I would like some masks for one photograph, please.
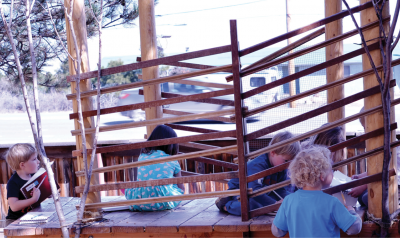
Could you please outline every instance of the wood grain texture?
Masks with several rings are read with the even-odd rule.
[[[97,153],[106,153],[122,151],[130,150],[163,145],[188,142],[193,141],[199,141],[219,138],[228,137],[232,137],[235,135],[235,131],[224,131],[226,132],[221,132],[209,133],[200,135],[180,137],[174,138],[165,139],[150,141],[143,142],[131,143],[120,145],[106,146],[97,148]],[[79,155],[83,152],[79,151],[73,151],[72,155],[75,156]],[[92,152],[90,150],[88,153]]]
[[[214,203],[210,206],[210,207],[183,223],[179,225],[179,232],[181,233],[204,232],[213,232],[214,230],[214,225],[221,220],[228,216],[228,213],[224,213],[220,212],[218,208],[216,207]],[[213,201],[215,200],[214,198]]]
[[[107,126],[100,126],[99,131],[102,132],[112,131],[139,127],[151,125],[159,125],[169,123],[177,122],[194,120],[204,118],[214,117],[233,114],[235,109],[226,109],[224,110],[215,111],[211,112],[199,113],[181,116],[162,118],[151,119],[143,121],[133,122]],[[85,133],[88,134],[92,134],[96,131],[96,127],[86,128]],[[77,135],[81,134],[81,130],[72,130],[71,133],[73,135]]]
[[[116,165],[101,168],[93,169],[92,172],[93,174],[97,173],[113,171],[142,166],[146,166],[147,165],[168,162],[178,160],[182,160],[195,157],[201,156],[205,156],[219,153],[223,153],[235,150],[237,149],[237,146],[229,146],[225,147],[222,147],[215,149],[206,150],[195,152],[183,154],[164,157],[145,161],[141,161],[133,162],[128,164]],[[78,171],[77,173],[76,171],[76,176],[81,177],[79,176],[84,176],[84,171]]]
[[[175,62],[180,61],[212,55],[217,54],[225,53],[230,51],[230,45],[225,45],[227,46],[222,46],[208,49],[191,52],[162,58],[145,61],[139,63],[135,63],[114,67],[101,70],[101,75],[103,76],[120,73],[140,69],[160,65],[169,63],[170,62]],[[81,79],[88,79],[93,78],[97,76],[98,70],[92,71],[81,74]],[[76,80],[72,75],[67,77],[67,82],[72,82]]]
[[[176,80],[184,79],[214,73],[221,72],[225,70],[231,69],[231,65],[225,65],[197,71],[193,72],[176,75],[159,78],[147,79],[149,80],[115,86],[104,88],[100,90],[102,94],[121,91],[123,90],[141,87],[169,82],[172,82]],[[81,92],[81,98],[91,97],[97,94],[97,90],[88,90]],[[76,99],[76,94],[70,94],[66,96],[68,100]],[[80,76],[83,77],[83,75]]]

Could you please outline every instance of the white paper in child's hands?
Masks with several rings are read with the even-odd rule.
[[[330,187],[336,186],[342,184],[348,183],[348,182],[352,181],[352,179],[339,171],[335,171],[333,174],[333,178]],[[357,198],[351,197],[353,196],[348,195],[349,190],[345,190],[347,191],[342,191],[344,197],[346,201],[346,205],[349,206],[355,206],[357,202]],[[342,194],[339,192],[331,195],[339,199],[339,201],[343,204],[345,204],[343,200]]]

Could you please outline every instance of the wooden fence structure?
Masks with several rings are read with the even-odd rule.
[[[159,65],[177,65],[199,69],[198,71],[100,89],[101,94],[168,82],[177,82],[192,85],[197,85],[194,81],[184,80],[191,77],[226,71],[232,72],[231,76],[227,77],[227,81],[233,81],[234,87],[223,86],[213,83],[206,86],[222,89],[217,91],[184,96],[175,94],[163,93],[165,99],[109,108],[101,109],[100,115],[188,101],[206,102],[226,106],[234,106],[234,108],[211,112],[195,114],[185,112],[164,111],[178,116],[167,118],[160,118],[139,122],[134,122],[117,125],[99,127],[101,132],[151,125],[167,124],[176,129],[201,133],[197,135],[168,139],[102,147],[97,148],[97,153],[108,153],[176,143],[195,148],[193,141],[207,140],[228,137],[236,137],[238,144],[222,147],[211,147],[202,145],[201,150],[148,161],[141,161],[108,166],[101,168],[94,169],[92,173],[103,173],[176,160],[180,161],[188,159],[196,161],[204,161],[205,156],[224,153],[235,155],[238,159],[238,170],[204,175],[198,175],[161,180],[126,182],[91,186],[90,192],[113,190],[136,187],[223,180],[235,178],[239,178],[240,184],[240,189],[216,192],[208,192],[170,197],[152,198],[115,202],[86,204],[87,209],[124,205],[143,204],[155,202],[176,201],[187,199],[216,197],[223,196],[241,196],[242,221],[276,210],[280,204],[276,204],[255,210],[249,211],[248,199],[287,185],[291,182],[287,181],[255,191],[247,190],[247,183],[288,168],[289,162],[247,177],[246,167],[247,161],[263,154],[297,141],[303,140],[311,136],[368,115],[382,111],[381,106],[372,108],[294,137],[294,138],[254,151],[248,151],[246,143],[271,133],[311,118],[344,106],[371,95],[380,94],[379,86],[374,87],[300,115],[264,128],[251,133],[246,132],[246,118],[267,110],[366,76],[373,74],[373,70],[367,70],[264,106],[249,110],[243,106],[243,100],[273,88],[363,54],[365,50],[361,48],[262,86],[258,87],[246,92],[242,92],[241,78],[303,55],[358,34],[356,29],[293,53],[282,55],[307,42],[314,37],[323,33],[320,29],[274,54],[258,61],[245,68],[241,69],[240,58],[246,55],[281,41],[340,19],[348,15],[348,11],[343,11],[309,25],[240,51],[238,43],[236,21],[230,21],[231,45],[146,61],[101,70],[102,76]],[[226,121],[225,115],[234,115],[229,119],[236,123],[236,130],[228,131],[219,131],[169,124],[176,122],[205,118],[212,118],[217,120]],[[232,64],[223,66],[212,66],[184,63],[180,61],[226,52],[231,52],[232,58]],[[354,163],[362,164],[363,159],[383,152],[382,147],[363,153],[348,153],[352,157],[333,165],[335,169],[349,164],[352,174],[355,170]],[[331,152],[342,149],[383,134],[383,129],[379,129],[330,147]],[[341,186],[340,189],[353,187],[380,180],[379,173]],[[368,2],[352,9],[353,13],[372,7],[372,3]],[[362,32],[379,26],[379,22],[375,21],[361,27]],[[221,96],[234,94],[234,101],[215,99],[213,97]],[[88,79],[97,75],[96,71],[81,74],[81,79]],[[83,98],[96,95],[95,89],[80,93]],[[96,116],[96,110],[83,112],[83,117]],[[374,43],[367,46],[370,51],[379,49],[379,43]],[[333,193],[339,189],[335,187],[326,190],[327,193]],[[76,99],[76,94],[67,95],[67,99]],[[86,133],[93,133],[96,128],[87,128]],[[392,101],[393,106],[400,103],[400,98]],[[74,130],[71,135],[79,135],[82,131]],[[84,171],[77,171],[76,176],[84,176]],[[75,80],[74,76],[69,76],[67,81],[71,82]],[[78,118],[78,114],[72,113],[70,119]],[[76,192],[83,192],[83,187],[76,187]],[[75,156],[81,155],[81,151],[73,151]],[[392,66],[400,64],[400,60],[395,60]],[[390,87],[395,87],[395,81],[392,80]],[[393,142],[392,147],[398,146],[399,142]],[[382,66],[378,66],[378,70],[382,70]],[[395,123],[392,128],[396,128]]]
[[[182,84],[196,85],[200,83],[186,78],[221,72],[232,72],[232,76],[227,77],[227,81],[233,81],[233,86],[207,82],[208,87],[220,88],[218,91],[188,95],[161,93],[164,99],[123,106],[100,109],[101,115],[189,101],[208,103],[233,107],[227,109],[195,114],[164,109],[164,113],[175,115],[175,117],[159,118],[143,121],[100,127],[100,133],[104,132],[144,126],[166,124],[174,129],[199,133],[195,135],[174,138],[125,144],[96,147],[97,153],[119,153],[143,148],[177,143],[189,150],[185,153],[146,161],[135,161],[118,157],[106,163],[104,167],[92,169],[94,174],[104,173],[109,177],[125,178],[129,177],[129,181],[121,179],[114,179],[113,183],[94,185],[90,186],[90,192],[111,191],[112,194],[120,189],[172,184],[222,181],[239,177],[240,189],[219,191],[205,191],[169,197],[162,197],[86,204],[86,209],[93,209],[116,206],[146,204],[157,202],[177,201],[206,198],[232,196],[240,196],[242,221],[247,221],[252,218],[275,211],[280,207],[279,203],[253,210],[249,210],[249,199],[288,185],[291,181],[285,181],[253,191],[247,188],[248,183],[288,168],[290,162],[247,176],[247,161],[296,141],[300,141],[322,132],[372,114],[382,111],[382,106],[377,106],[344,118],[273,145],[253,151],[249,151],[247,144],[261,137],[314,117],[344,106],[366,97],[381,93],[378,86],[371,88],[289,119],[250,133],[246,132],[246,118],[279,106],[352,81],[373,74],[373,69],[366,70],[344,78],[251,110],[243,106],[243,100],[284,84],[360,55],[365,54],[364,47],[290,75],[243,93],[241,78],[309,53],[358,34],[357,30],[350,31],[312,46],[284,55],[295,48],[324,33],[324,30],[318,28],[349,15],[348,11],[343,11],[306,26],[242,50],[239,49],[236,20],[230,20],[231,44],[219,47],[120,66],[101,70],[102,76],[160,65],[173,65],[199,69],[193,72],[153,79],[100,89],[101,94],[169,82],[178,82]],[[175,161],[186,161],[186,167],[193,166],[193,161],[220,166],[209,174],[193,174],[187,173],[184,177],[159,180],[139,181],[132,181],[130,170],[140,166]],[[356,146],[367,140],[383,135],[384,129],[380,128],[329,147],[333,151],[349,148],[348,158],[332,165],[336,169],[347,165],[351,174],[365,172],[365,158],[382,153],[383,147],[365,151]],[[317,29],[305,37],[245,68],[241,68],[240,58],[256,51],[313,29]],[[233,121],[237,129],[229,131],[219,131],[179,125],[171,123],[197,119],[206,118],[223,121]],[[232,64],[223,66],[212,66],[186,63],[181,61],[228,52],[232,55]],[[381,172],[345,184],[325,189],[324,192],[330,194],[365,184],[381,180]],[[200,141],[228,138],[236,138],[236,145],[214,146],[198,143]],[[354,13],[374,7],[371,1],[350,9]],[[97,70],[81,74],[81,79],[89,79],[97,76]],[[379,26],[379,22],[372,22],[361,27],[362,32]],[[96,95],[96,90],[89,90],[81,93],[82,99]],[[97,115],[95,110],[83,111],[83,117],[91,117]],[[234,100],[221,100],[214,97],[234,94]],[[368,45],[369,50],[379,49],[379,42]],[[75,193],[83,193],[83,186],[76,186]],[[76,80],[74,75],[66,77],[69,83]],[[72,156],[81,156],[82,151],[74,150]],[[95,128],[86,128],[86,134],[94,133]],[[75,171],[76,176],[81,177],[85,175],[83,171]],[[70,100],[76,99],[76,94],[71,94],[66,97]],[[72,130],[71,135],[79,135],[81,130]],[[77,119],[77,113],[71,113],[69,119]],[[400,99],[392,100],[392,106],[399,104]],[[391,142],[392,148],[397,147],[400,142]],[[400,65],[400,60],[393,60],[392,65]],[[393,123],[390,128],[395,131],[397,124]],[[238,164],[232,163],[232,159],[237,157]],[[216,155],[221,155],[224,159],[212,158]],[[395,81],[391,80],[390,87],[395,87]],[[389,176],[394,176],[396,172],[392,169]],[[382,71],[381,64],[377,70]]]

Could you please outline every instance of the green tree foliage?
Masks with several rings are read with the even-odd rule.
[[[130,71],[122,73],[114,74],[110,75],[102,76],[100,81],[101,85],[101,87],[117,85],[135,82],[141,80],[138,78],[138,74],[141,74],[141,70],[136,70],[134,71]],[[122,60],[118,59],[119,60],[112,60],[107,64],[107,68],[109,68],[123,65],[124,64]],[[95,87],[96,85],[96,79],[92,79],[92,82]]]
[[[62,62],[66,61],[67,56],[57,36],[47,10],[47,3],[49,7],[55,25],[64,45],[67,45],[66,39],[65,18],[63,1],[53,0],[36,0],[31,13],[32,31],[36,56],[38,73],[43,72],[43,67],[48,66],[50,61],[54,59],[58,59]],[[31,70],[31,66],[26,26],[25,7],[25,1],[21,0],[14,0],[14,4],[12,12],[12,17],[13,21],[12,30],[16,44],[24,74],[28,83],[30,80]],[[103,6],[104,10],[103,24],[103,28],[108,28],[120,25],[127,27],[131,27],[135,25],[134,21],[138,16],[137,0],[104,0]],[[2,21],[0,21],[0,70],[12,80],[17,80],[17,71],[11,47]],[[87,21],[86,22],[88,39],[97,35],[97,28],[95,20],[90,13],[88,0],[85,0]],[[5,9],[7,19],[9,19],[11,11],[11,0],[3,0],[3,6]],[[45,73],[42,77],[43,86],[54,85],[48,83],[52,80]],[[100,1],[94,0],[93,6],[95,14],[99,14],[100,6]]]

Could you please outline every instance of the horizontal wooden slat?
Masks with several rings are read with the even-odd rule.
[[[217,138],[232,137],[236,135],[235,129],[230,131],[219,132],[197,135],[189,136],[172,138],[141,142],[125,144],[100,147],[97,147],[96,152],[99,153],[108,153],[113,152],[124,151],[128,150],[159,146],[171,144],[176,144],[194,141],[199,141],[215,139]],[[75,150],[72,154],[73,157],[79,156],[83,155],[81,150]],[[91,148],[88,151],[89,155],[91,152]]]
[[[103,115],[107,114],[120,112],[134,110],[147,108],[178,103],[190,101],[203,100],[207,100],[211,103],[219,104],[221,100],[217,99],[213,99],[210,97],[215,97],[228,95],[233,93],[233,89],[228,89],[224,90],[220,90],[211,92],[197,94],[187,95],[183,95],[175,94],[177,96],[166,99],[157,100],[146,102],[137,103],[128,105],[113,107],[102,109],[100,109],[100,114]],[[82,117],[97,116],[97,110],[92,110],[90,111],[86,111],[82,112]],[[78,119],[78,113],[70,113],[70,119]],[[161,93],[164,94],[166,93]]]
[[[368,139],[384,134],[384,128],[380,128],[380,129],[375,130],[362,135],[328,147],[328,149],[332,152],[345,148],[352,145],[357,144]],[[256,180],[287,169],[290,163],[290,161],[285,163],[268,169],[249,176],[247,178],[247,182],[251,182]],[[397,123],[393,123],[391,126],[391,130],[395,130],[397,127]],[[351,157],[350,159],[344,160],[347,161],[353,161]],[[339,164],[334,166],[340,167],[343,166]]]
[[[352,188],[373,182],[380,181],[382,177],[382,173],[379,173],[369,176],[344,184],[336,186],[322,190],[322,191],[326,193],[331,194],[351,188]],[[251,218],[263,215],[268,213],[273,212],[278,210],[281,204],[282,203],[276,203],[271,205],[256,209],[250,211],[250,216]],[[396,174],[394,170],[395,169],[393,169],[389,171],[390,176],[394,176]]]
[[[178,116],[189,115],[193,115],[194,113],[185,112],[181,111],[172,110],[168,109],[163,109],[163,114],[175,115]],[[230,117],[211,117],[209,118],[204,118],[206,119],[223,122],[229,123],[233,123]],[[190,130],[190,128],[187,128],[189,132],[190,131],[197,132],[197,131]],[[181,130],[186,130],[182,128]],[[201,129],[203,128],[199,128],[197,129]],[[195,127],[190,127],[193,128]]]
[[[204,150],[216,148],[221,148],[217,146],[203,144],[199,143],[189,142],[179,143],[180,148],[188,148],[200,150]],[[237,155],[237,151],[231,151],[233,152],[229,152],[229,154],[236,155]]]
[[[232,146],[222,147],[220,148],[200,151],[182,154],[153,159],[151,160],[140,161],[122,164],[93,169],[91,173],[99,173],[108,172],[132,168],[149,165],[153,164],[157,164],[167,162],[178,160],[182,160],[201,156],[205,156],[223,153],[227,153],[231,151],[235,151],[237,148],[236,144]],[[84,176],[85,172],[83,171],[77,171],[75,175],[79,177]]]
[[[284,84],[300,78],[308,75],[336,64],[343,62],[347,60],[363,54],[365,53],[364,47],[359,49],[351,52],[335,58],[324,62],[320,64],[311,67],[296,73],[292,74],[280,79],[264,85],[248,91],[242,94],[242,98],[245,99],[263,92],[265,91]],[[368,49],[371,51],[379,48],[379,43],[375,43],[368,46]]]
[[[376,86],[371,88],[342,99],[336,101],[321,107],[291,118],[280,122],[265,128],[258,130],[248,134],[244,136],[245,141],[250,141],[262,136],[296,124],[325,113],[344,106],[364,98],[375,94],[380,93],[380,86]],[[394,87],[396,84],[395,80],[390,81],[390,87]]]
[[[350,31],[335,37],[329,39],[320,43],[292,53],[269,62],[258,64],[258,65],[241,71],[240,76],[244,77],[249,75],[271,67],[286,62],[290,60],[312,52],[325,47],[331,44],[342,41],[345,39],[358,34],[358,30],[356,29],[351,31]],[[374,22],[366,25],[360,28],[363,31],[379,26],[379,21]],[[391,19],[388,17],[383,20],[388,21]]]
[[[124,182],[117,183],[111,184],[107,184],[91,185],[88,192],[94,192],[123,189],[145,187],[156,186],[172,184],[191,183],[195,182],[212,181],[227,179],[238,178],[238,171],[229,172],[210,174],[200,175],[171,178],[142,181]],[[75,189],[76,193],[83,193],[84,189],[84,186],[76,186]]]
[[[208,129],[195,127],[181,125],[175,124],[165,124],[173,129],[187,131],[199,133],[209,133],[220,132],[220,131]],[[172,111],[170,110],[169,109],[167,113],[166,111],[167,111],[165,108],[162,113],[169,114],[169,111]]]
[[[374,70],[373,69],[369,69],[358,73],[330,83],[311,89],[299,94],[285,98],[280,100],[251,110],[245,111],[244,110],[243,116],[245,117],[249,117],[262,112],[288,103],[305,97],[311,95],[315,94],[322,91],[338,86],[366,76],[374,74]],[[400,65],[400,59],[395,59],[397,60],[392,61],[392,66],[395,66]],[[382,71],[383,67],[384,66],[380,65],[376,67],[378,71]]]
[[[173,201],[178,201],[198,199],[217,197],[235,196],[239,195],[239,189],[234,190],[230,190],[213,192],[200,193],[192,194],[188,194],[164,197],[148,198],[139,199],[123,201],[111,202],[96,203],[86,204],[85,206],[85,210],[89,210],[98,208],[107,207],[134,205],[146,204],[166,202]],[[77,205],[77,209],[80,207]]]
[[[230,52],[231,48],[229,44],[225,46],[217,47],[203,50],[186,53],[177,55],[171,56],[135,63],[114,67],[101,70],[101,75],[103,76],[120,73],[150,67],[165,64],[172,62],[176,62],[191,59],[196,58],[223,53]],[[80,77],[82,79],[80,80],[93,78],[97,77],[98,71],[91,71],[86,73],[82,73]],[[72,76],[67,76],[67,82],[75,81],[75,75],[70,75]]]
[[[292,50],[304,44],[321,35],[325,33],[325,27],[323,27],[302,38],[288,45],[269,55],[251,64],[246,67],[242,68],[242,71],[247,70],[261,64],[262,63],[268,62]],[[233,80],[233,75],[232,77],[231,75],[226,77],[226,81],[229,82]]]
[[[239,52],[240,57],[241,57],[274,44],[279,42],[290,38],[321,26],[326,24],[343,18],[344,17],[349,15],[349,13],[346,9],[345,11],[341,11],[340,13],[335,14],[323,19],[300,28],[289,32],[261,43],[244,49]],[[355,13],[373,6],[371,1],[355,7],[351,9],[351,13]]]
[[[235,170],[239,169],[238,168],[238,165],[236,164],[214,159],[203,157],[194,157],[196,158],[186,159],[189,160],[194,161],[201,162],[218,166],[223,166],[221,167],[229,168]]]
[[[174,82],[172,81],[183,79],[219,72],[229,69],[231,69],[231,65],[225,65],[197,71],[193,72],[176,75],[159,78],[150,79],[138,82],[114,86],[103,88],[100,90],[100,94],[104,94],[129,89],[135,88],[168,82]],[[92,96],[97,95],[97,90],[88,90],[90,91],[81,92],[81,98],[84,98]],[[68,100],[76,99],[76,94],[68,94],[67,97]],[[96,73],[97,75],[97,70]]]
[[[182,62],[173,62],[169,63],[165,63],[164,65],[168,65],[172,66],[183,67],[195,69],[205,69],[214,67],[216,66],[205,65],[201,64],[197,64]],[[141,62],[141,57],[137,57],[137,62]],[[224,72],[230,72],[230,73],[232,72],[228,70]]]
[[[197,102],[214,104],[226,106],[234,106],[234,101],[230,100],[214,98],[205,98],[203,99],[199,99],[189,100],[192,101]],[[161,97],[166,98],[172,98],[179,97],[183,96],[181,94],[177,94],[171,93],[162,92],[161,95]],[[229,92],[229,90],[234,90],[232,89],[228,89],[224,90],[219,90],[225,92]],[[143,95],[143,90],[140,89],[139,92],[140,95]],[[228,95],[233,93],[228,93],[224,95]],[[223,94],[222,96],[224,96]]]
[[[206,82],[198,81],[194,80],[190,80],[186,79],[187,80],[178,80],[173,82],[175,83],[191,85],[200,86],[216,88],[227,89],[232,89],[233,87],[233,85],[227,84],[216,83]]]
[[[157,125],[176,122],[195,120],[198,119],[212,117],[225,115],[229,115],[234,113],[234,109],[227,109],[213,112],[200,113],[191,115],[162,118],[158,118],[149,120],[120,124],[116,125],[104,126],[99,127],[99,132],[102,132],[119,130],[138,127],[153,125]],[[96,128],[88,128],[84,130],[86,134],[90,134],[95,133]],[[74,136],[81,134],[81,130],[72,130],[71,133]]]
[[[182,170],[181,173],[182,176],[194,176],[201,175],[203,174],[193,172],[187,171]],[[225,184],[228,184],[230,180],[226,179],[222,180],[215,181],[217,182]],[[248,191],[250,191],[249,189]]]
[[[275,150],[291,143],[305,139],[311,136],[319,133],[333,128],[337,126],[342,125],[348,122],[358,119],[358,118],[378,112],[382,110],[382,106],[378,106],[353,115],[336,121],[313,130],[303,134],[299,135],[287,140],[266,147],[250,153],[246,155],[246,158],[249,159],[254,158],[262,154]],[[391,105],[394,106],[398,104],[400,104],[400,99],[395,99],[394,101],[393,99]]]

